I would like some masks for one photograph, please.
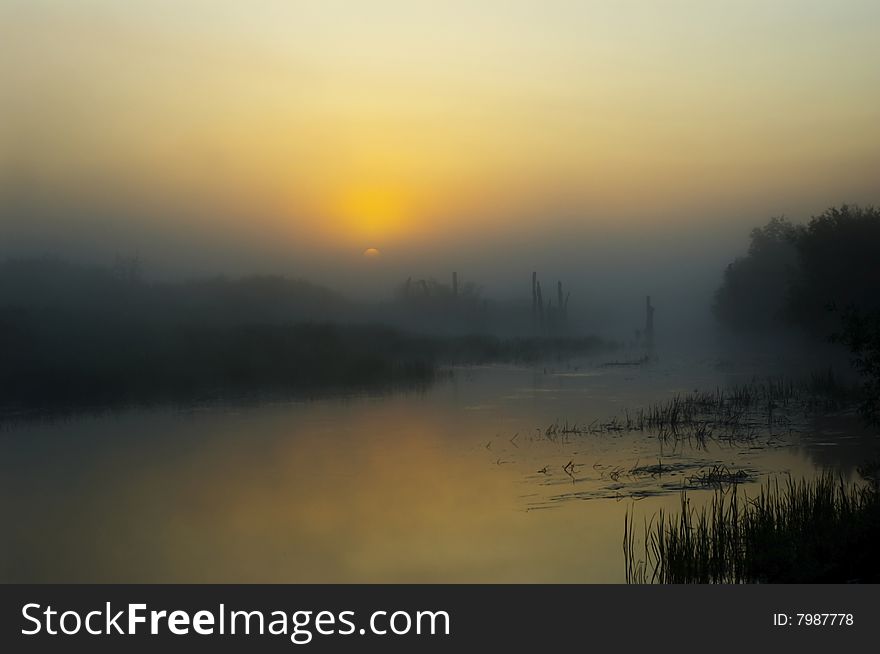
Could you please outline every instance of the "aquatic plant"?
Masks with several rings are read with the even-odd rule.
[[[707,469],[704,469],[686,478],[688,483],[693,486],[710,486],[723,487],[727,485],[742,483],[748,480],[750,476],[748,472],[742,469],[736,470],[731,470],[726,466],[717,464]]]
[[[880,563],[876,551],[880,530],[880,497],[876,486],[847,483],[829,473],[813,479],[796,481],[790,478],[780,486],[779,480],[767,481],[756,497],[747,497],[736,484],[716,490],[711,502],[698,509],[694,508],[686,491],[682,491],[680,512],[675,516],[662,511],[645,522],[643,533],[644,549],[638,552],[633,514],[628,511],[625,517],[623,547],[627,583],[733,583],[774,582],[778,583],[876,581],[880,578]]]
[[[655,436],[664,445],[685,443],[698,449],[705,448],[709,441],[733,445],[753,443],[761,434],[792,431],[795,416],[825,411],[836,411],[857,403],[859,396],[858,390],[837,380],[831,371],[824,371],[799,380],[781,378],[755,379],[749,383],[728,388],[679,394],[635,410],[625,409],[622,415],[586,423],[557,420],[540,431],[550,440],[563,435],[592,435],[643,432]]]

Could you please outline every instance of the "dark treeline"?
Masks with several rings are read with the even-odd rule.
[[[824,338],[840,327],[840,316],[833,311],[853,308],[866,312],[880,311],[880,209],[844,206],[827,210],[804,225],[796,225],[783,218],[773,218],[764,226],[753,230],[748,254],[731,263],[724,272],[723,283],[716,293],[714,309],[717,317],[725,326],[740,332],[755,332],[794,327]]]
[[[748,335],[796,331],[810,337],[844,344],[852,353],[855,365],[866,379],[864,412],[872,421],[880,417],[880,209],[843,205],[813,217],[806,225],[797,225],[783,218],[773,218],[764,226],[753,230],[747,255],[731,263],[725,270],[722,284],[715,295],[714,312],[721,324],[735,332]]]
[[[305,281],[274,276],[256,276],[234,279],[222,277],[175,283],[147,281],[143,278],[138,260],[118,258],[112,266],[83,265],[54,258],[36,259],[10,260],[0,263],[0,305],[7,314],[48,310],[75,318],[97,318],[103,320],[129,319],[151,323],[169,320],[234,324],[242,321],[265,322],[340,319],[351,315],[351,302],[326,288]]]
[[[439,365],[501,361],[529,361],[598,351],[603,345],[597,338],[500,337],[483,334],[434,335],[413,333],[376,322],[375,317],[387,314],[387,307],[363,306],[309,282],[278,277],[224,278],[176,283],[144,281],[136,260],[120,260],[112,267],[84,266],[52,259],[7,261],[0,265],[0,403],[7,411],[176,400],[209,399],[275,391],[309,393],[425,383],[434,378]]]

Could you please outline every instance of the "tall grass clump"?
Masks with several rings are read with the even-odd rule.
[[[874,582],[880,580],[877,549],[880,542],[880,502],[877,484],[848,484],[829,473],[814,479],[795,481],[790,478],[781,485],[777,480],[765,483],[756,497],[746,497],[736,484],[717,490],[711,501],[699,509],[694,508],[686,492],[682,492],[680,512],[676,515],[661,511],[644,525],[644,551],[638,553],[632,514],[626,515],[623,542],[627,583],[747,583]]]

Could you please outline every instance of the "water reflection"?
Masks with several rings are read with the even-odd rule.
[[[703,449],[664,450],[656,438],[643,434],[573,436],[565,439],[544,439],[539,429],[557,419],[598,419],[670,394],[729,382],[709,365],[673,365],[636,369],[604,369],[584,364],[554,371],[496,367],[463,370],[425,393],[187,410],[134,411],[41,424],[21,424],[0,433],[4,536],[1,574],[4,581],[259,582],[622,582],[622,513],[634,503],[646,516],[661,507],[676,509],[681,485],[715,464],[743,471],[754,484],[775,473],[810,474],[818,466],[837,466],[848,475],[877,440],[872,434],[860,434],[858,444],[826,432],[833,426],[847,434],[857,433],[839,419],[815,424],[809,433],[728,448],[715,442]]]

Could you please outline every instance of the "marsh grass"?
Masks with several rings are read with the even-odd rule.
[[[633,513],[626,512],[623,545],[627,583],[737,583],[876,582],[880,577],[877,548],[880,538],[880,503],[876,484],[848,484],[829,473],[811,480],[768,481],[754,498],[746,496],[737,484],[717,489],[710,503],[698,509],[694,508],[687,493],[682,491],[680,512],[676,515],[661,511],[643,524],[644,550],[638,551]]]
[[[704,487],[713,486],[721,488],[727,485],[734,485],[748,481],[750,476],[748,472],[742,469],[732,470],[726,466],[717,464],[707,469],[703,469],[696,473],[687,477],[687,482],[692,486],[700,486]]]
[[[549,440],[570,436],[644,432],[655,436],[664,444],[686,443],[695,448],[705,448],[710,441],[738,445],[752,443],[760,434],[789,433],[798,415],[842,410],[858,402],[858,389],[840,382],[830,370],[812,374],[803,379],[770,378],[728,388],[679,394],[635,410],[625,409],[622,415],[586,423],[557,420],[540,431]]]

